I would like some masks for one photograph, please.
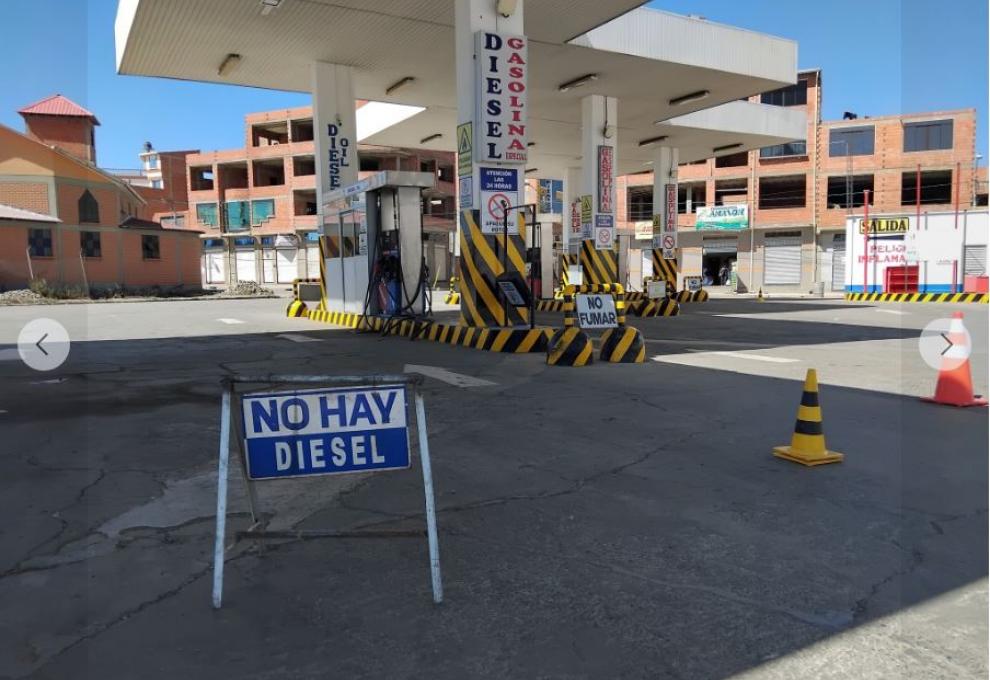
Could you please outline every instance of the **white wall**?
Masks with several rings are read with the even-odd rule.
[[[948,292],[952,290],[953,270],[955,264],[957,291],[962,292],[964,264],[963,259],[964,245],[986,245],[988,241],[988,213],[984,211],[960,212],[957,228],[954,212],[922,214],[919,226],[914,215],[894,214],[880,214],[878,218],[905,217],[909,218],[909,230],[903,239],[871,239],[869,243],[871,257],[866,274],[868,291],[882,292],[886,266],[906,266],[911,251],[916,250],[919,269],[919,292]],[[862,217],[850,217],[846,224],[847,263],[846,268],[846,291],[862,293],[864,277],[863,263],[864,237],[857,231]]]

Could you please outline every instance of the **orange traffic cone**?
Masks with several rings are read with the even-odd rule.
[[[970,339],[964,325],[962,312],[955,312],[950,323],[949,332],[944,336],[950,345],[943,354],[934,397],[923,397],[924,401],[961,407],[987,405],[987,399],[974,395],[969,360]]]
[[[773,455],[809,466],[813,466],[843,461],[844,455],[826,449],[823,431],[821,410],[819,406],[817,376],[815,369],[808,369],[804,385],[804,389],[790,446],[781,446],[773,448]]]

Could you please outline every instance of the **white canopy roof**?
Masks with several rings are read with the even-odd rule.
[[[796,82],[797,50],[795,42],[640,7],[639,0],[531,0],[525,4],[525,27],[529,42],[529,139],[537,144],[531,150],[531,167],[544,163],[555,168],[574,166],[580,156],[580,98],[591,93],[618,97],[619,173],[643,170],[653,151],[637,144],[641,140],[667,134],[666,143],[680,148],[682,162],[708,157],[716,146],[741,143],[733,152],[805,137],[804,112],[737,102],[732,111],[697,121],[677,117]],[[282,0],[281,5],[264,15],[262,3],[251,0],[120,0],[116,24],[117,62],[119,73],[309,92],[311,63],[317,60],[353,66],[356,98],[426,107],[423,112],[364,139],[365,143],[453,150],[457,119],[453,0]],[[599,74],[595,82],[561,93],[558,85],[588,73]],[[677,106],[669,101],[701,89],[710,91],[705,99]],[[240,61],[221,77],[217,68],[229,52],[241,55]],[[384,90],[406,76],[416,79],[387,96]],[[757,123],[749,127],[738,123],[740,107],[750,107],[740,120]],[[711,127],[732,124],[728,138]],[[424,144],[419,141],[438,132],[444,136]]]

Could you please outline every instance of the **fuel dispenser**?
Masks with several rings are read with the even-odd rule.
[[[436,185],[432,173],[397,171],[382,171],[355,184],[331,192],[325,199],[322,232],[326,240],[325,259],[325,275],[326,305],[329,310],[390,318],[418,318],[430,312],[429,288],[423,247],[422,190]]]

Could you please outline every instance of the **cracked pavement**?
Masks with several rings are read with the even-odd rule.
[[[68,363],[42,378],[18,362],[0,362],[1,508],[12,521],[0,526],[0,678],[505,678],[979,678],[987,675],[987,411],[936,407],[915,398],[933,378],[915,351],[918,329],[953,306],[900,306],[905,315],[878,314],[873,306],[822,302],[715,301],[685,308],[681,317],[639,320],[652,360],[641,366],[546,367],[541,357],[504,355],[356,334],[283,317],[281,299],[0,309],[0,343],[10,343],[22,324],[41,313],[62,320],[74,342]],[[436,366],[493,382],[491,386],[458,388],[430,379],[424,385],[436,489],[445,603],[432,606],[425,537],[240,541],[228,557],[223,609],[210,609],[220,377],[229,372],[398,373],[406,363]],[[277,529],[422,531],[422,480],[416,461],[409,471],[258,483],[260,510]],[[828,447],[847,454],[842,464],[809,470],[771,457],[770,449],[789,440],[805,367],[818,367]],[[987,310],[963,306],[974,342],[977,389],[986,391]],[[244,481],[231,465],[229,536],[250,524]],[[737,357],[738,352],[791,359],[776,363]],[[285,332],[318,338],[321,342],[293,343]],[[216,322],[220,316],[241,319],[236,327]]]

